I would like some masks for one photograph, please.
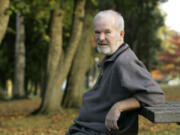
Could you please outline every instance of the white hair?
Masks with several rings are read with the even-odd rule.
[[[105,11],[100,11],[99,14],[98,12],[94,18],[94,24],[95,22],[98,18],[100,18],[105,17],[109,15],[114,17],[115,19],[115,24],[118,31],[124,30],[124,20],[121,14],[113,10],[103,10]]]

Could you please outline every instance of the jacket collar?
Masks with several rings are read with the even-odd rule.
[[[129,48],[129,45],[125,43],[123,43],[111,56],[107,56],[107,54],[102,61],[98,64],[98,67],[103,67],[105,63],[111,62],[115,61],[115,60],[117,57],[118,56]]]

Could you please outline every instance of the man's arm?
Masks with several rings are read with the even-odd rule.
[[[117,122],[121,114],[121,112],[135,109],[140,108],[141,105],[140,104],[135,98],[129,98],[118,102],[113,105],[108,113],[107,113],[105,121],[105,124],[109,131],[113,129],[114,129],[118,130],[119,128],[117,124]]]
[[[123,57],[121,61],[118,62],[121,64],[117,65],[118,67],[118,72],[119,80],[121,80],[121,88],[125,89],[124,90],[129,92],[132,97],[136,98],[141,104],[143,106],[151,106],[163,103],[165,102],[165,96],[163,91],[158,84],[153,78],[144,65],[141,61],[139,61],[133,53],[129,53],[129,55]]]

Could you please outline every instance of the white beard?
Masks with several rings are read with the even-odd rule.
[[[110,47],[107,45],[106,47],[102,47],[99,45],[97,45],[97,48],[98,52],[106,55],[111,55],[112,53],[111,47]]]
[[[98,52],[106,55],[112,55],[121,45],[122,44],[119,37],[119,33],[118,32],[116,36],[116,40],[114,44],[115,45],[109,45],[108,42],[105,42],[106,45],[104,46],[98,45],[98,41],[97,44],[97,48]]]
[[[105,47],[101,47],[101,45],[97,45],[97,48],[98,52],[106,55],[112,55],[120,46],[121,45],[120,42],[119,43],[118,41],[116,45],[112,47],[113,46],[106,45]]]

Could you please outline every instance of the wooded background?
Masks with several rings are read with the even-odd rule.
[[[93,83],[98,73],[97,64],[103,56],[97,53],[93,36],[93,18],[98,11],[109,9],[113,9],[121,13],[125,21],[125,42],[127,42],[137,55],[145,64],[150,71],[158,68],[164,73],[168,73],[174,75],[178,75],[180,68],[180,35],[167,29],[164,25],[164,15],[158,6],[167,0],[110,0],[25,0],[0,0],[0,92],[0,97],[8,99],[17,99],[26,98],[32,95],[37,95],[41,97],[42,101],[39,109],[34,112],[39,113],[49,114],[61,111],[61,108],[79,108],[81,105],[82,94],[93,85],[88,84]],[[61,87],[66,83],[66,87]]]

